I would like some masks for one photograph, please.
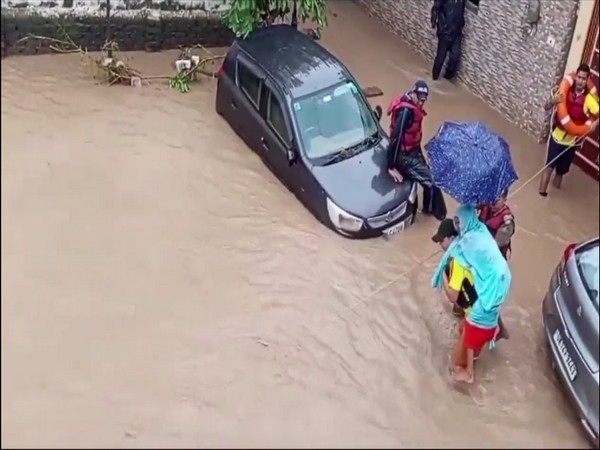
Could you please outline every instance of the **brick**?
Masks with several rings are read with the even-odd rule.
[[[541,19],[535,36],[525,37],[520,27],[526,0],[481,0],[478,12],[466,11],[466,23],[459,79],[473,92],[483,98],[493,107],[505,115],[508,119],[539,140],[545,139],[548,131],[548,115],[544,113],[543,106],[552,89],[561,79],[565,66],[576,21],[579,2],[575,0],[544,0],[542,4]],[[355,0],[371,15],[381,21],[404,41],[429,61],[433,61],[436,45],[436,39],[430,27],[429,17],[432,1],[416,0]],[[549,36],[553,37],[556,43],[554,48],[546,44]]]

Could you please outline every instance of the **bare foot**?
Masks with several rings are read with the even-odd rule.
[[[474,374],[470,373],[465,369],[461,367],[457,367],[454,371],[454,377],[455,381],[460,382],[462,382],[468,384],[472,384],[474,381]]]

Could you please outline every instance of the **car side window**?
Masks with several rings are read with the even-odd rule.
[[[238,84],[240,88],[254,105],[258,107],[259,102],[260,88],[261,80],[250,71],[242,62],[238,60],[237,63],[237,76]]]
[[[281,105],[276,96],[269,90],[269,95],[267,111],[267,121],[271,127],[284,143],[290,143],[291,139],[288,130],[284,113]]]

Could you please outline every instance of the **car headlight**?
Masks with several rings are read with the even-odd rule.
[[[327,197],[327,208],[330,220],[336,228],[347,231],[356,232],[360,230],[363,226],[364,221],[360,218],[356,217],[349,213],[343,210],[335,204]]]
[[[408,199],[410,203],[415,203],[417,199],[418,189],[418,185],[416,182],[412,182],[412,184]]]

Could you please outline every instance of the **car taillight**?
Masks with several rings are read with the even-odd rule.
[[[578,244],[572,243],[574,244],[570,244],[565,248],[563,256],[565,262],[567,262],[573,255]]]

